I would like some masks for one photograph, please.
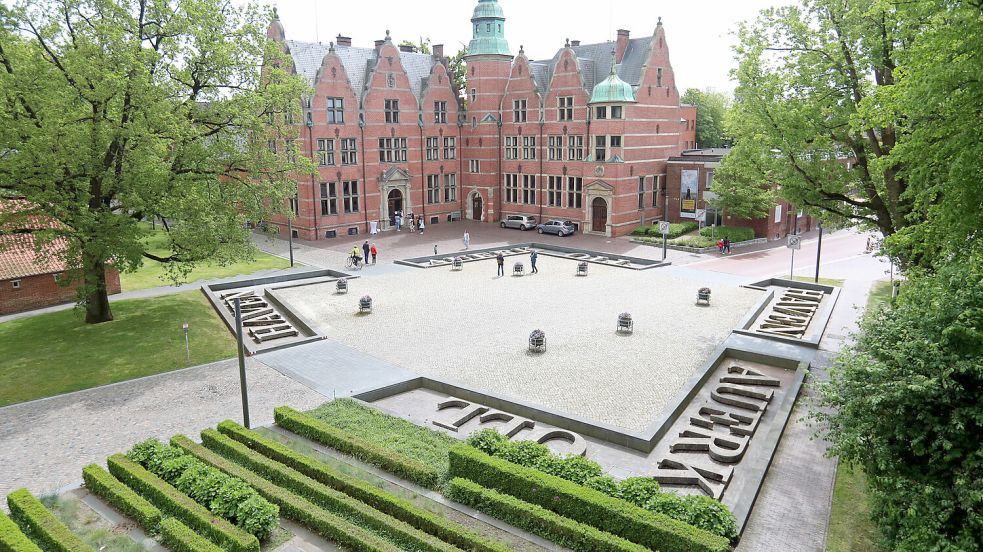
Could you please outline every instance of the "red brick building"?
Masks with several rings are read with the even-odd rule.
[[[56,241],[48,245],[50,253],[41,258],[37,255],[33,238],[29,233],[4,236],[0,242],[0,316],[75,301],[80,282],[67,280],[64,264],[59,258],[59,252],[64,249],[64,244]],[[111,268],[107,270],[107,285],[109,294],[120,294],[120,281],[118,271]]]
[[[595,45],[569,41],[549,59],[530,60],[521,47],[514,57],[505,38],[505,15],[496,0],[478,0],[471,23],[474,30],[467,61],[466,105],[456,93],[442,46],[434,46],[433,56],[394,45],[388,34],[372,48],[354,47],[350,38],[340,36],[330,45],[289,40],[279,20],[274,20],[267,34],[290,52],[295,71],[307,79],[316,92],[303,103],[304,119],[298,149],[319,164],[317,177],[299,179],[293,226],[296,237],[311,240],[392,228],[395,211],[423,217],[429,225],[465,218],[493,222],[513,213],[574,220],[583,231],[613,236],[628,234],[637,225],[662,217],[658,190],[664,185],[668,158],[695,144],[695,107],[680,104],[661,19],[650,37],[631,38],[628,30],[619,30],[615,40]],[[286,219],[274,218],[271,222],[286,228]]]
[[[772,240],[783,239],[790,234],[812,231],[819,222],[783,200],[779,200],[771,207],[767,217],[751,220],[731,217],[725,210],[719,210],[712,205],[712,201],[716,196],[710,191],[715,170],[729,150],[725,148],[700,150],[688,150],[668,160],[666,196],[661,200],[668,205],[668,218],[669,222],[701,221],[706,225],[749,227],[754,229],[756,237]]]

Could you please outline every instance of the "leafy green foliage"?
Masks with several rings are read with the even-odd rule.
[[[160,530],[161,540],[165,546],[174,552],[220,552],[224,550],[193,531],[175,518],[171,517],[164,520],[160,525]]]
[[[670,223],[669,231],[666,237],[670,239],[676,238],[690,232],[697,230],[700,225],[696,222],[683,222],[681,223]],[[633,231],[631,235],[644,235],[661,237],[661,233],[658,224],[648,226],[642,226]]]
[[[91,464],[82,469],[86,488],[128,517],[136,521],[150,534],[156,533],[162,516],[161,511],[130,489],[98,465]]]
[[[647,477],[631,477],[622,481],[620,488],[620,496],[625,500],[639,506],[643,506],[651,499],[662,494],[660,485],[653,478]]]
[[[41,549],[23,534],[16,524],[0,510],[0,549],[12,552],[41,552]]]
[[[267,218],[275,211],[286,212],[286,200],[297,192],[293,176],[314,171],[312,160],[296,155],[297,126],[291,122],[300,119],[300,98],[309,92],[302,78],[289,72],[291,65],[279,45],[265,36],[270,14],[254,6],[236,7],[218,0],[160,0],[149,7],[139,0],[22,0],[0,9],[0,93],[5,108],[0,113],[0,151],[0,194],[27,199],[0,219],[4,232],[32,231],[43,249],[55,238],[67,245],[61,257],[84,284],[79,290],[89,324],[112,320],[105,287],[105,269],[109,263],[125,272],[135,270],[146,257],[166,262],[169,275],[177,282],[196,264],[207,260],[222,265],[248,258],[254,250],[243,223]],[[167,249],[174,253],[162,258],[148,252],[139,220],[152,218],[179,222],[169,228]],[[37,230],[37,219],[56,223]]]
[[[724,123],[730,107],[730,99],[725,93],[709,89],[701,90],[694,88],[688,88],[680,99],[681,103],[697,106],[696,123],[696,129],[697,147],[702,148],[719,148],[724,146],[727,141],[724,129]]]
[[[650,549],[645,547],[579,522],[566,518],[535,504],[528,503],[512,496],[488,489],[466,479],[454,478],[449,483],[446,491],[449,498],[550,540],[564,547],[579,552],[612,551],[621,552],[625,551],[642,552]]]
[[[700,235],[709,238],[712,234],[714,239],[719,240],[725,237],[729,238],[732,243],[751,240],[755,239],[754,228],[739,227],[719,226],[717,227],[705,227],[700,231]]]
[[[95,550],[84,542],[64,525],[36,498],[26,489],[21,488],[7,495],[7,502],[11,513],[11,517],[20,526],[22,530],[45,550],[56,552],[95,552]]]
[[[169,446],[153,438],[133,446],[128,457],[175,487],[199,504],[205,506],[214,514],[233,523],[259,539],[265,539],[279,523],[279,508],[260,497],[247,483],[231,477],[175,447]]]
[[[821,409],[811,415],[820,425],[820,434],[832,443],[829,454],[839,456],[842,462],[858,465],[867,475],[873,517],[894,550],[979,550],[983,545],[983,456],[983,407],[979,399],[983,378],[983,254],[977,249],[936,268],[933,274],[910,273],[893,307],[876,309],[863,320],[856,342],[842,353],[831,372],[831,381],[819,385]]]
[[[384,491],[363,480],[338,471],[329,465],[296,451],[277,441],[263,437],[258,433],[245,428],[234,422],[228,420],[219,424],[218,429],[221,433],[321,483],[329,486],[367,504],[380,511],[406,522],[419,529],[466,550],[481,552],[505,552],[508,548],[493,542],[482,536],[438,515],[418,507],[407,501]]]

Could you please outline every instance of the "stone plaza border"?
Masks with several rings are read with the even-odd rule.
[[[532,248],[543,254],[576,261],[582,261],[633,270],[644,270],[671,265],[671,262],[621,255],[564,246],[560,245],[535,242],[528,242],[501,247],[497,247],[469,250],[450,255],[433,255],[396,260],[395,264],[410,266],[418,268],[432,268],[440,266],[451,266],[454,257],[462,257],[463,263],[495,259],[493,255],[501,251],[506,256],[511,256],[528,254]],[[465,258],[473,255],[488,255],[482,258]],[[603,257],[611,262],[597,260]]]
[[[262,288],[262,296],[268,300],[284,318],[288,320],[303,336],[280,343],[256,344],[247,339],[243,340],[244,348],[248,356],[303,344],[324,339],[322,335],[315,329],[315,325],[291,308],[276,292],[277,290],[300,286],[333,281],[342,278],[355,278],[359,277],[342,272],[328,269],[323,269],[249,279],[203,285],[201,289],[215,310],[232,333],[236,332],[234,316],[224,305],[219,293],[230,290],[252,288]]]
[[[833,312],[841,290],[837,287],[827,285],[776,278],[771,278],[743,286],[749,288],[768,292],[764,299],[743,318],[733,333],[798,345],[817,349]],[[829,296],[821,310],[817,312],[810,324],[810,334],[802,339],[755,331],[751,329],[758,318],[770,304],[775,294],[773,287],[819,291]]]

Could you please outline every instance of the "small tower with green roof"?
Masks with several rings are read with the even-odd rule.
[[[503,10],[496,0],[480,0],[475,8],[471,20],[473,32],[473,37],[468,46],[468,52],[469,56],[486,55],[501,55],[511,57],[507,40],[505,39],[504,30],[505,18]]]

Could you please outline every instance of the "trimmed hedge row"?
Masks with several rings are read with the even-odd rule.
[[[289,407],[284,406],[274,409],[275,422],[280,426],[293,432],[377,466],[389,472],[431,489],[436,489],[441,485],[442,475],[439,470],[408,457],[392,452],[360,438],[353,434],[339,429]]]
[[[672,239],[693,231],[699,228],[699,222],[683,222],[679,223],[671,223],[667,234],[667,238]],[[662,238],[658,223],[653,225],[641,226],[635,229],[631,234],[635,236],[654,236]]]
[[[451,475],[471,480],[483,486],[512,495],[522,500],[536,504],[564,516],[609,532],[645,546],[666,552],[726,552],[729,548],[728,540],[662,515],[648,511],[620,499],[610,497],[600,492],[530,468],[526,468],[491,456],[466,445],[460,445],[451,449],[449,458]]]
[[[451,499],[476,509],[510,524],[543,537],[562,546],[578,552],[647,552],[648,548],[590,526],[559,515],[542,507],[484,487],[466,479],[453,478],[445,488],[446,495]]]
[[[705,227],[700,231],[700,235],[707,238],[711,238],[711,233],[714,240],[719,240],[728,237],[732,243],[737,242],[751,240],[755,238],[755,233],[754,228],[726,226],[720,226],[718,227]]]
[[[277,441],[267,438],[228,419],[218,425],[218,430],[229,437],[320,482],[346,494],[438,538],[467,550],[478,552],[505,552],[511,549],[468,530],[460,525],[391,494],[363,480],[343,473],[316,459],[296,451]]]
[[[187,437],[179,435],[171,439],[172,444],[195,456],[200,460],[232,476],[240,478],[252,485],[264,498],[278,505],[283,516],[293,520],[322,536],[357,552],[400,552],[399,548],[386,540],[331,513],[303,498],[270,482],[249,470],[192,441]]]
[[[193,531],[175,518],[167,518],[160,523],[160,534],[162,543],[173,552],[223,552],[223,549]]]
[[[0,551],[9,552],[42,552],[40,548],[30,540],[27,536],[23,534],[18,526],[0,510]]]
[[[95,550],[84,542],[64,525],[36,498],[25,487],[8,494],[7,499],[12,518],[24,531],[28,535],[46,551],[55,552],[95,552]]]
[[[215,515],[202,506],[138,464],[120,453],[107,458],[107,464],[111,473],[128,486],[142,495],[165,513],[175,517],[194,530],[225,549],[234,552],[259,552],[260,546],[256,537]]]
[[[415,528],[387,514],[380,512],[365,504],[343,493],[329,487],[279,462],[268,458],[229,438],[215,430],[209,429],[202,432],[202,442],[208,448],[230,459],[263,477],[341,516],[351,519],[358,525],[367,527],[387,536],[395,542],[414,550],[443,551],[457,550],[457,548]]]
[[[111,474],[96,464],[91,464],[83,468],[83,479],[87,488],[124,515],[135,520],[150,534],[155,534],[162,519],[162,515],[160,510],[117,479]]]

